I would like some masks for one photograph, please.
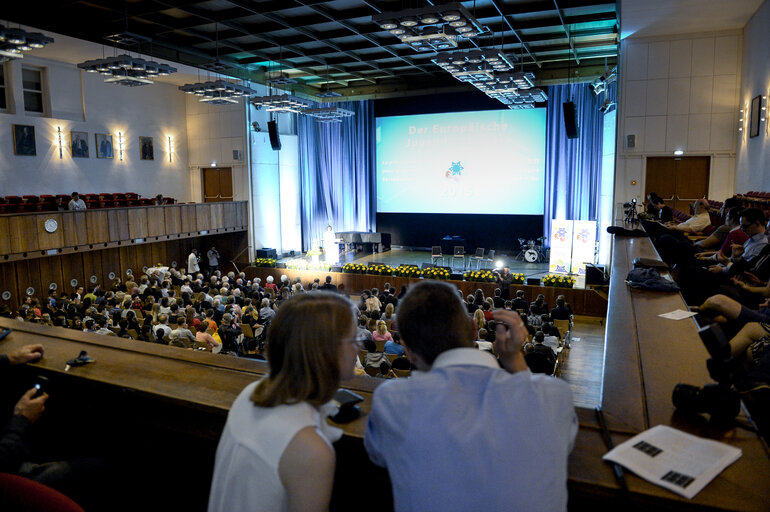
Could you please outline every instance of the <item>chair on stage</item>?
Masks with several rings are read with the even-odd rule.
[[[486,258],[485,258],[481,260],[485,265],[485,269],[486,267],[486,263],[489,263],[490,268],[495,268],[494,259],[495,254],[495,250],[491,249],[488,253]]]
[[[454,246],[452,262],[452,270],[454,270],[454,264],[457,259],[461,259],[463,264],[462,269],[465,270],[465,251],[464,246]]]
[[[443,266],[444,258],[441,246],[434,246],[436,245],[432,246],[431,264],[435,264],[435,259],[440,258]]]
[[[477,270],[480,270],[481,263],[484,259],[484,248],[477,248],[475,254],[469,258],[469,269],[473,270],[472,269],[473,263],[475,261],[477,265]]]

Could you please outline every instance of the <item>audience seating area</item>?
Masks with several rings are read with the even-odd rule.
[[[71,194],[59,194],[55,195],[46,195],[0,196],[0,214],[26,213],[65,210],[71,198]],[[88,209],[115,208],[142,206],[150,206],[154,205],[155,198],[146,198],[132,192],[125,193],[112,193],[84,194],[80,196],[86,204]],[[163,200],[165,205],[176,204],[175,198],[163,196]]]

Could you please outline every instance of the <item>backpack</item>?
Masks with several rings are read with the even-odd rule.
[[[373,367],[381,370],[384,363],[387,367],[387,371],[391,371],[392,365],[389,358],[386,353],[378,352],[371,352],[366,355],[364,362],[364,368]]]

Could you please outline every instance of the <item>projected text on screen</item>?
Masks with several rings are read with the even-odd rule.
[[[541,214],[544,201],[545,109],[450,113],[376,118],[377,176],[377,211],[383,213]]]

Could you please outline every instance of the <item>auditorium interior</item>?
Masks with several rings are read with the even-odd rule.
[[[11,0],[0,11],[0,326],[14,331],[0,341],[0,355],[37,342],[46,348],[41,361],[9,368],[2,378],[2,422],[35,378],[47,378],[50,396],[43,418],[32,426],[36,454],[45,457],[99,456],[110,462],[109,491],[92,488],[94,510],[206,509],[215,452],[231,403],[245,386],[269,373],[256,330],[245,332],[238,357],[43,325],[33,305],[141,279],[146,272],[187,270],[193,248],[206,272],[207,250],[216,246],[221,274],[243,273],[244,282],[288,279],[309,289],[327,276],[356,302],[363,291],[390,284],[399,289],[427,278],[448,279],[465,295],[495,296],[494,268],[509,267],[528,303],[542,293],[551,308],[562,295],[575,313],[562,332],[552,373],[572,386],[580,428],[568,464],[569,510],[767,510],[770,493],[770,397],[744,392],[737,418],[727,421],[674,407],[671,393],[680,382],[704,387],[715,379],[701,317],[673,320],[660,315],[693,307],[680,293],[631,288],[626,279],[642,257],[661,262],[657,242],[636,231],[650,194],[657,192],[679,221],[691,218],[696,200],[707,198],[713,226],[722,225],[719,209],[728,197],[770,215],[770,125],[766,117],[770,80],[770,1],[764,0],[467,0],[453,3],[427,0],[77,0],[52,2]],[[742,454],[691,500],[626,471],[624,482],[602,456],[610,449],[659,424],[739,448]],[[366,370],[341,386],[362,396],[359,418],[338,425],[345,433],[334,445],[337,462],[330,510],[394,510],[388,472],[370,462],[362,441],[373,394],[382,381]],[[423,27],[420,20],[447,14],[445,22]],[[73,190],[85,207],[72,209]],[[81,350],[95,361],[80,366]]]

